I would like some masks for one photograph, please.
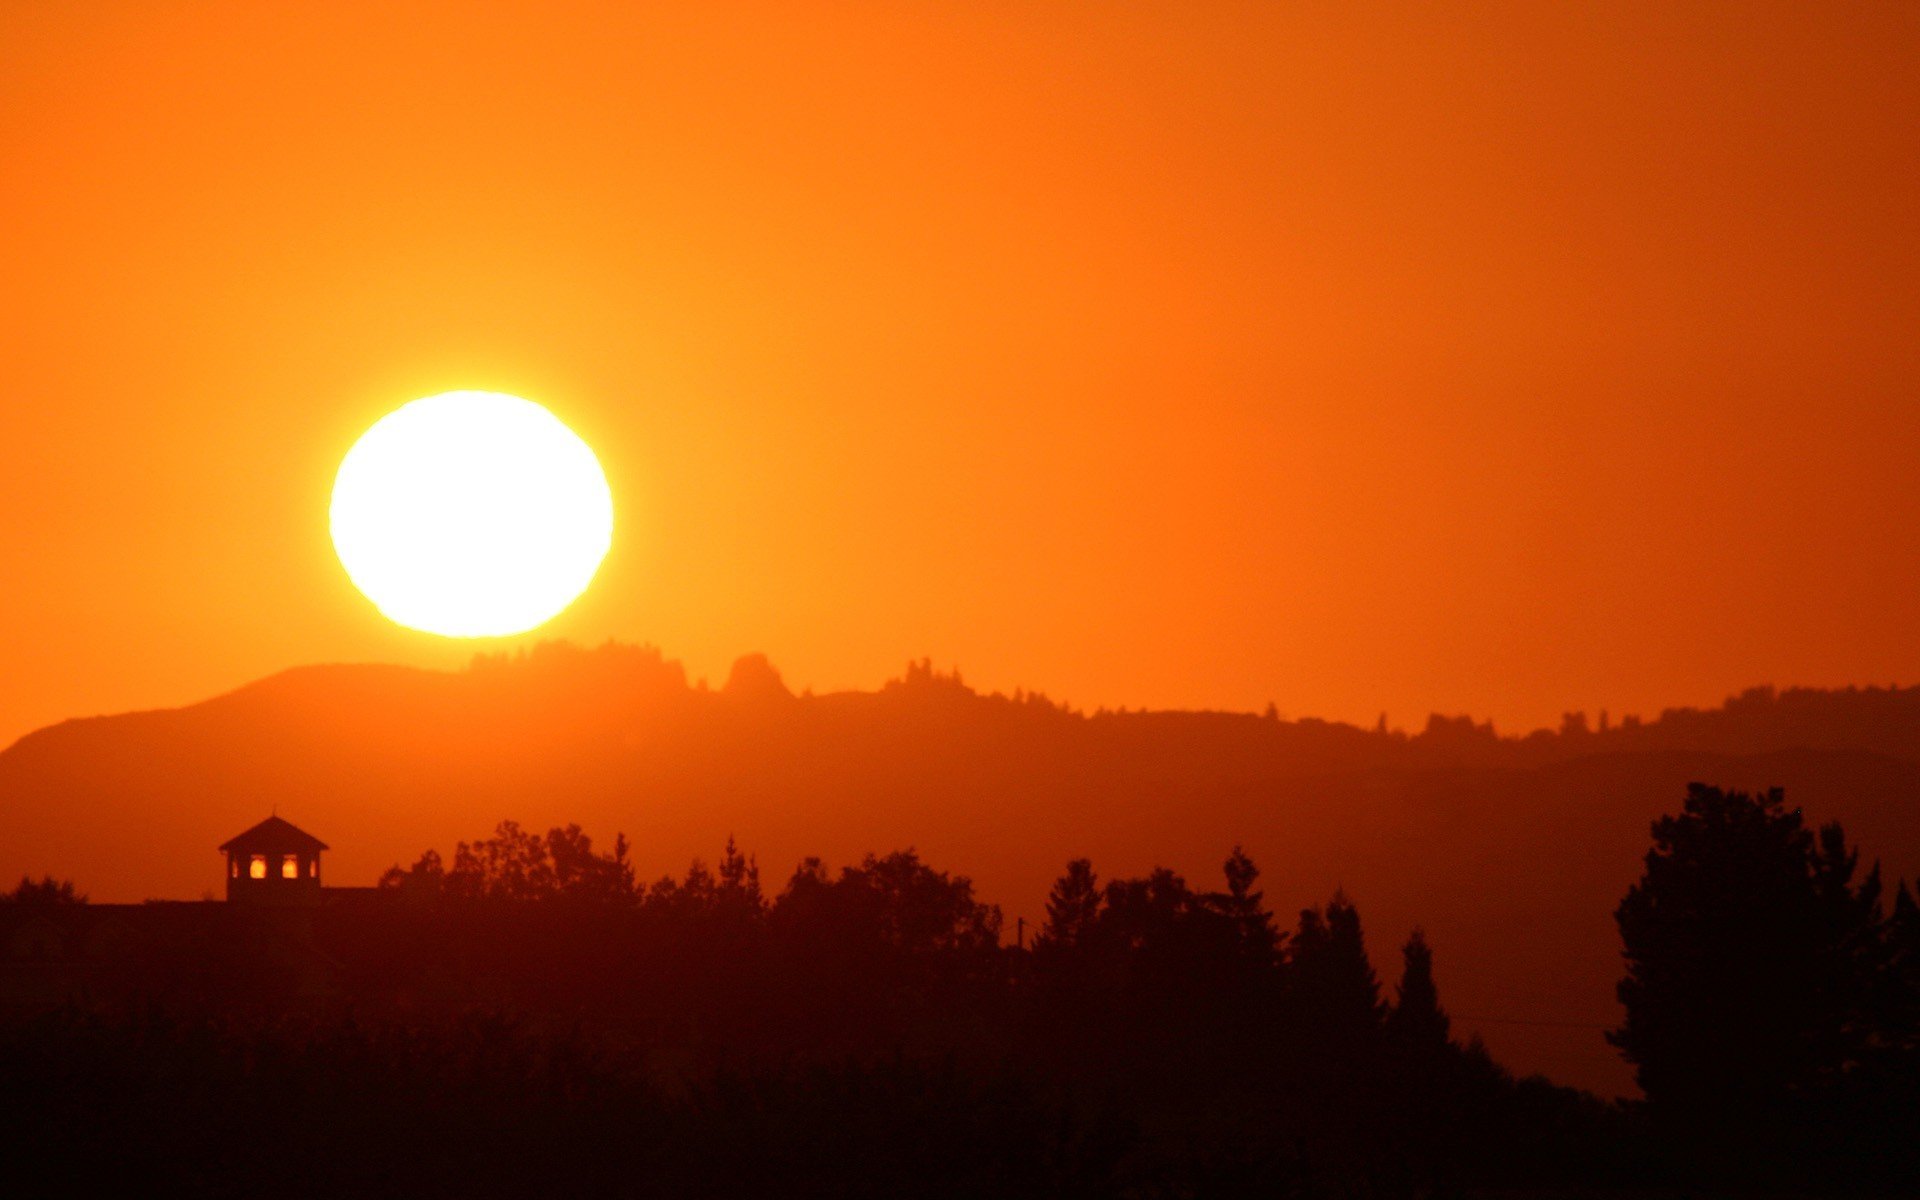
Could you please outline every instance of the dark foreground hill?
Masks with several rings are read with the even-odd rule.
[[[1088,855],[1101,875],[1138,874],[1160,863],[1214,887],[1222,858],[1240,843],[1262,866],[1269,902],[1283,912],[1344,889],[1360,905],[1379,966],[1416,923],[1435,946],[1443,1001],[1507,1065],[1608,1092],[1624,1090],[1628,1075],[1602,1040],[1620,964],[1611,911],[1637,873],[1651,819],[1677,806],[1689,780],[1747,789],[1781,785],[1814,821],[1836,820],[1894,876],[1920,867],[1920,689],[1750,692],[1713,711],[1672,711],[1655,720],[1505,739],[1466,720],[1435,719],[1417,737],[1327,723],[1219,713],[1071,713],[1039,697],[982,695],[921,665],[877,692],[793,697],[763,659],[742,659],[724,689],[690,687],[680,667],[648,649],[547,647],[521,660],[486,660],[455,674],[381,666],[304,667],[190,708],[68,722],[30,735],[0,755],[0,878],[45,872],[74,877],[97,901],[194,896],[221,888],[216,844],[275,809],[329,841],[328,884],[371,884],[384,868],[486,833],[503,816],[537,829],[574,820],[604,839],[625,831],[644,874],[678,872],[696,855],[711,860],[731,833],[778,881],[806,854],[844,863],[868,851],[914,846],[932,863],[973,876],[983,896],[1032,921],[1067,858]]]

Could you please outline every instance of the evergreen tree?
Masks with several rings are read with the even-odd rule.
[[[1207,897],[1209,908],[1230,920],[1236,944],[1244,957],[1257,966],[1267,965],[1274,960],[1281,938],[1263,904],[1264,893],[1253,888],[1260,875],[1258,868],[1240,846],[1236,846],[1223,867],[1228,889],[1224,894],[1215,893]]]
[[[1432,953],[1421,929],[1415,928],[1403,949],[1403,970],[1395,1002],[1387,1018],[1388,1035],[1398,1047],[1415,1052],[1441,1049],[1448,1045],[1450,1036],[1450,1019],[1439,1003],[1432,967]]]
[[[1370,1044],[1381,1025],[1383,1014],[1378,981],[1366,953],[1359,913],[1342,892],[1337,892],[1325,908],[1304,910],[1292,943],[1291,978],[1298,1023],[1307,1037],[1324,1039],[1329,1045],[1355,1052]]]
[[[1617,988],[1627,1021],[1607,1037],[1636,1066],[1638,1081],[1654,1106],[1684,1120],[1730,1125],[1780,1107],[1790,1097],[1831,1079],[1858,1056],[1866,1030],[1864,1006],[1876,947],[1877,872],[1857,887],[1852,882],[1855,861],[1838,826],[1829,826],[1816,840],[1777,789],[1758,797],[1693,784],[1681,814],[1657,820],[1644,874],[1616,911],[1628,972]]]
[[[1089,945],[1100,914],[1102,898],[1090,860],[1082,858],[1069,862],[1065,874],[1054,883],[1046,905],[1046,920],[1035,940],[1035,948],[1074,948]]]
[[[741,854],[734,837],[730,835],[719,864],[718,877],[720,895],[728,905],[756,912],[764,908],[765,902],[761,887],[757,862],[752,858]]]

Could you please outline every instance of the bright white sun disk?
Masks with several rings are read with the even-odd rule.
[[[613,510],[607,479],[591,449],[543,406],[511,395],[468,391],[447,393],[410,402],[373,425],[346,454],[335,481],[330,514],[333,542],[350,579],[387,617],[408,628],[454,637],[506,636],[538,627],[567,607],[589,584],[611,544]]]

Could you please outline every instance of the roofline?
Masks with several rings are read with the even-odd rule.
[[[283,837],[299,842],[302,848],[314,851],[323,851],[331,849],[325,842],[286,820],[275,813],[222,843],[217,849],[220,853],[233,853],[240,843],[265,829],[266,835]]]

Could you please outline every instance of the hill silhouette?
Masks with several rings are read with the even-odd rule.
[[[1075,712],[1035,694],[983,694],[921,662],[877,691],[794,696],[763,656],[743,658],[720,689],[690,684],[682,667],[651,648],[543,646],[521,656],[484,658],[458,673],[359,664],[297,668],[189,708],[69,721],[31,734],[0,754],[0,878],[49,873],[72,878],[97,901],[197,896],[220,885],[218,843],[275,808],[332,843],[327,883],[371,884],[386,867],[487,831],[504,815],[536,828],[576,820],[603,839],[624,831],[643,876],[680,872],[694,856],[713,860],[729,834],[779,878],[808,853],[844,864],[869,851],[914,847],[932,864],[965,866],[984,898],[1037,922],[1047,889],[1070,857],[1089,856],[1104,874],[1140,874],[1157,864],[1205,877],[1236,843],[1260,861],[1270,902],[1283,913],[1343,889],[1363,907],[1376,945],[1397,945],[1416,922],[1425,927],[1460,1035],[1478,1033],[1507,1066],[1613,1094],[1629,1089],[1628,1073],[1601,1036],[1619,1017],[1612,997],[1621,962],[1612,909],[1638,873],[1649,826],[1693,780],[1748,790],[1777,786],[1814,821],[1835,820],[1894,877],[1920,867],[1920,689],[1753,690],[1711,710],[1672,710],[1648,721],[1593,722],[1571,715],[1559,730],[1508,738],[1471,719],[1435,717],[1417,734],[1271,716],[1199,712]]]

